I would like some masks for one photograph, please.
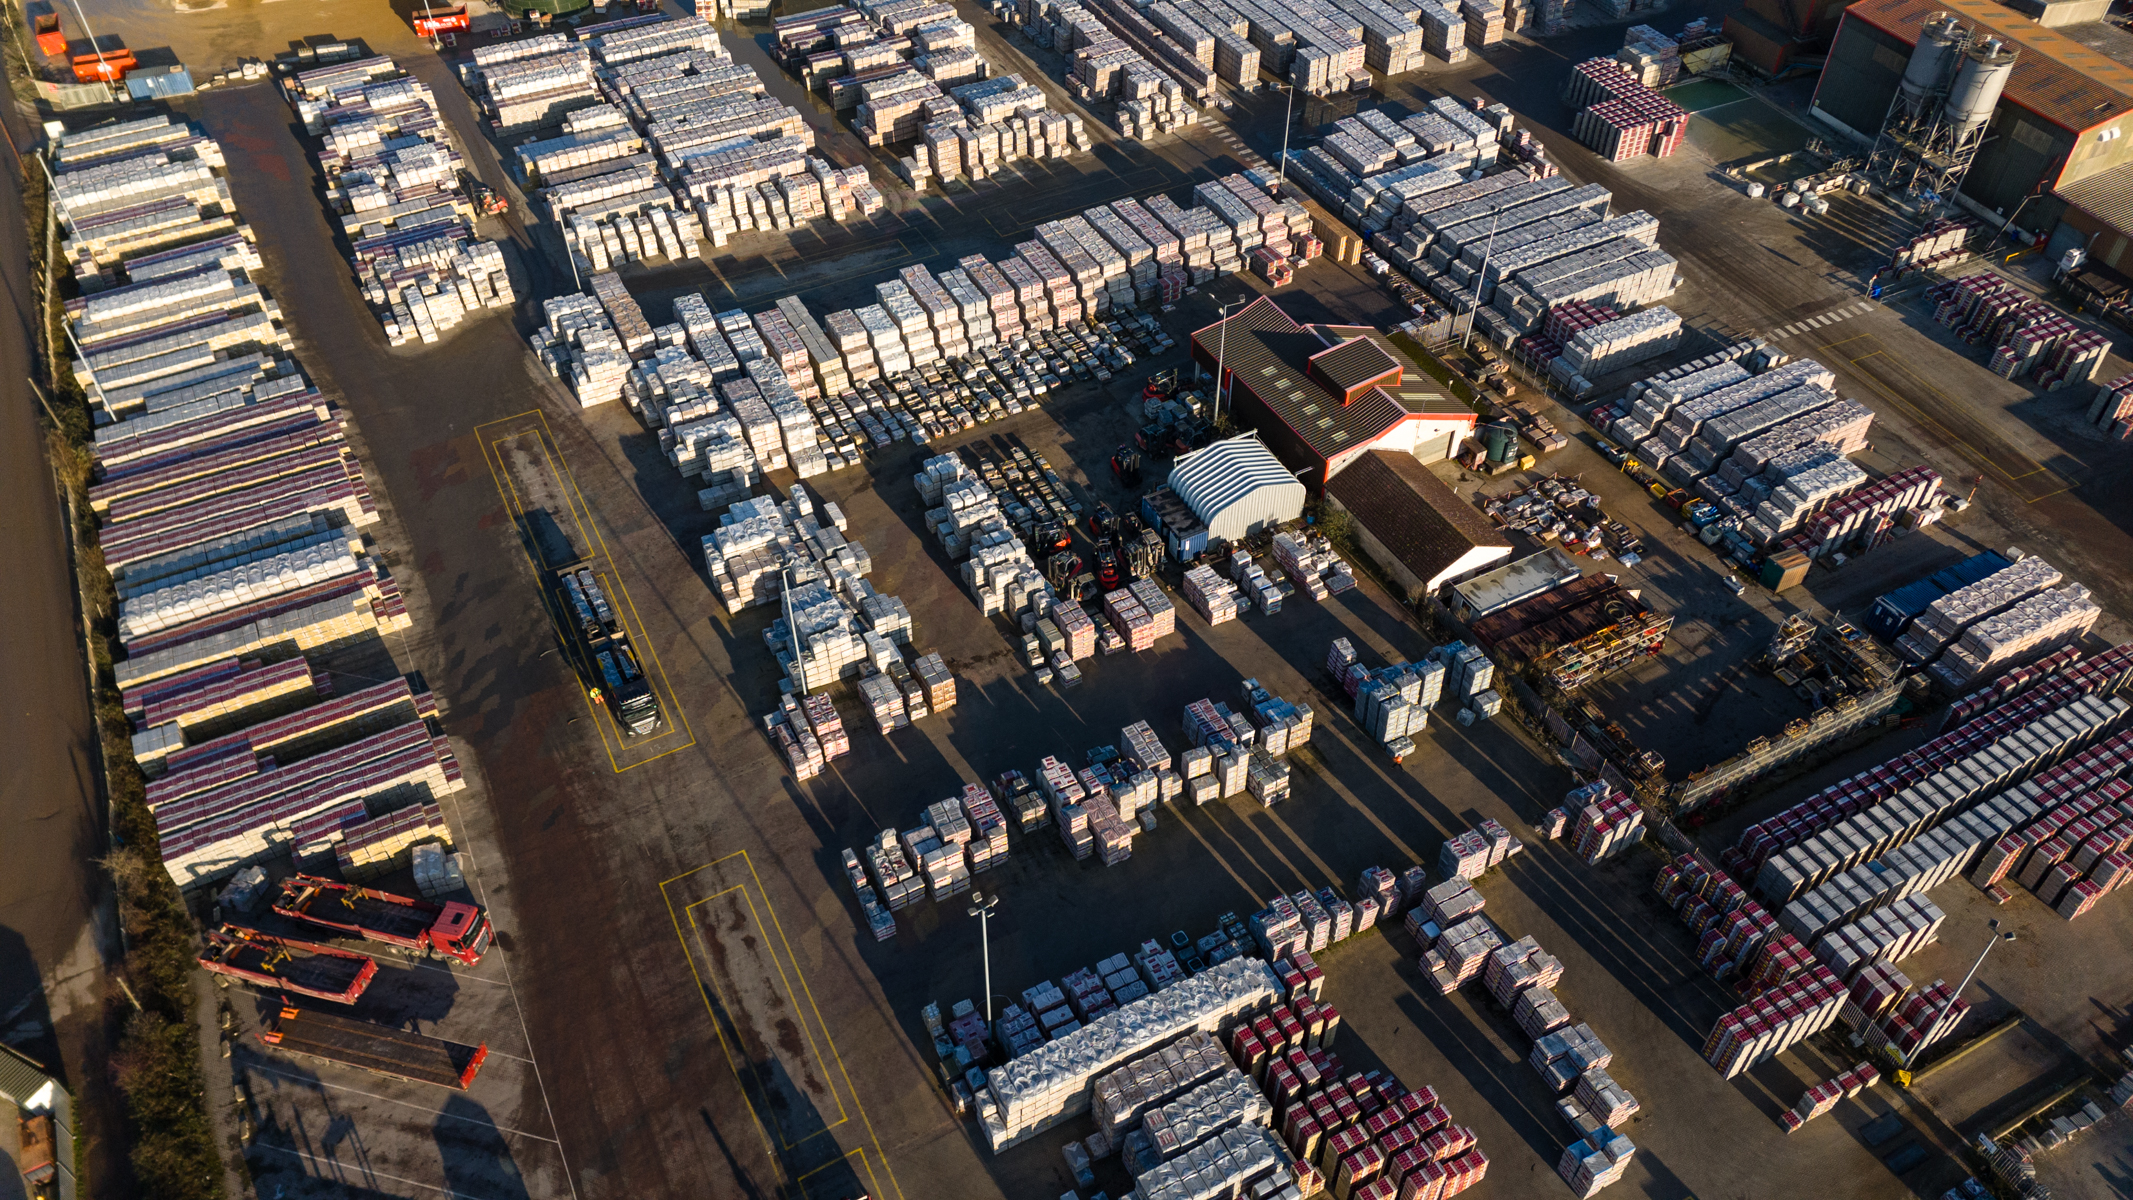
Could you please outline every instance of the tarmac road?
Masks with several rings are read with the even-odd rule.
[[[0,158],[0,339],[0,377],[10,381],[0,402],[0,544],[9,562],[0,579],[0,629],[7,630],[0,658],[0,690],[10,708],[0,728],[0,888],[0,1039],[40,1061],[69,1084],[93,1125],[114,1129],[117,1113],[102,1068],[108,1054],[101,1007],[106,959],[117,952],[113,915],[101,872],[92,864],[106,849],[105,811],[97,777],[96,740],[61,505],[47,461],[31,379],[35,319],[20,184],[24,163],[12,149],[29,143],[23,119],[7,104],[4,119],[9,141]],[[90,1168],[99,1195],[127,1195],[123,1155],[114,1141],[92,1146]]]

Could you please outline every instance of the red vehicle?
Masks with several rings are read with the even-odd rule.
[[[124,75],[139,63],[130,49],[118,49],[75,56],[72,60],[72,70],[78,82],[117,82],[123,79]]]
[[[48,57],[61,57],[67,54],[67,39],[61,28],[59,15],[47,0],[37,0],[27,6],[27,12],[36,41],[41,52]]]
[[[350,1005],[361,996],[377,973],[377,963],[369,957],[323,945],[283,938],[241,926],[225,925],[208,935],[208,949],[199,958],[200,965],[210,972],[241,979],[270,988]]]
[[[481,907],[461,902],[436,904],[314,876],[296,875],[284,880],[273,910],[284,917],[423,954],[442,954],[470,965],[477,963],[491,943],[492,930]]]
[[[432,38],[447,34],[467,31],[469,27],[469,17],[465,6],[439,7],[426,5],[413,16],[413,28],[418,35],[427,38]]]
[[[379,1024],[284,1006],[272,1028],[258,1034],[261,1040],[286,1052],[364,1069],[385,1076],[466,1091],[488,1054],[486,1045],[469,1046]]]

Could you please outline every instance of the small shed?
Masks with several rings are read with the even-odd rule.
[[[1469,623],[1577,579],[1583,573],[1576,561],[1559,549],[1546,547],[1530,555],[1455,585],[1449,602],[1455,616]]]
[[[1511,556],[1512,546],[1491,523],[1436,476],[1411,452],[1375,449],[1360,456],[1329,482],[1327,496],[1354,519],[1358,543],[1402,590],[1407,603],[1413,603],[1453,580],[1463,578]]]
[[[1205,525],[1209,538],[1236,541],[1301,517],[1308,490],[1256,437],[1245,435],[1217,442],[1175,460],[1167,485]]]

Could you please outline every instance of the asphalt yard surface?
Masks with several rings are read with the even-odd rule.
[[[1353,882],[1362,867],[1431,860],[1442,838],[1490,815],[1522,832],[1571,782],[1557,762],[1505,721],[1463,727],[1441,718],[1407,762],[1392,764],[1343,715],[1320,669],[1330,639],[1348,635],[1374,662],[1427,649],[1414,623],[1376,588],[1210,629],[1180,606],[1179,635],[1147,654],[1096,659],[1077,690],[1036,687],[1000,624],[981,619],[923,526],[911,473],[932,452],[903,446],[809,486],[843,507],[875,562],[873,583],[910,604],[917,648],[940,650],[962,685],[959,705],[884,739],[841,694],[855,749],[817,780],[794,782],[755,723],[776,699],[764,609],[729,618],[704,582],[698,541],[717,521],[620,406],[582,412],[525,351],[537,305],[469,323],[438,348],[390,352],[341,263],[306,154],[273,90],[252,86],[200,99],[308,368],[349,411],[388,516],[380,548],[419,615],[393,656],[440,692],[447,728],[481,778],[456,816],[475,854],[516,1003],[505,1007],[491,982],[395,973],[376,1001],[421,1005],[448,1035],[501,1048],[468,1097],[408,1096],[331,1077],[291,1084],[253,1166],[337,1194],[984,1197],[1056,1194],[1067,1186],[1057,1133],[995,1160],[950,1113],[917,1012],[925,1002],[981,998],[978,931],[959,898],[906,910],[890,943],[868,938],[844,883],[838,855],[976,779],[1117,740],[1119,726],[1146,718],[1175,748],[1183,703],[1232,696],[1246,676],[1319,710],[1315,744],[1295,757],[1296,797],[1271,811],[1235,800],[1188,812],[1165,808],[1126,865],[1077,864],[1048,834],[1022,839],[980,885],[1002,898],[991,941],[993,992],[1001,997],[1179,929],[1195,936],[1279,890]],[[1910,1097],[1876,1094],[1787,1140],[1773,1121],[1811,1083],[1850,1064],[1841,1046],[1816,1046],[1725,1082],[1696,1057],[1705,1031],[1732,999],[1692,968],[1690,935],[1646,897],[1657,860],[1643,850],[1597,870],[1540,844],[1479,885],[1499,923],[1564,959],[1566,1002],[1617,1051],[1616,1077],[1644,1100],[1630,1189],[1653,1196],[1766,1195],[1775,1179],[1833,1197],[1936,1194],[1945,1161],[1898,1180],[1856,1131],[1892,1105],[1919,1139],[1950,1148],[1954,1136]],[[2068,569],[2108,597],[2125,591],[2110,480],[2062,463],[2070,433],[1979,384],[1982,366],[1937,353],[1916,318],[1873,307],[1817,255],[1864,261],[1857,242],[1732,202],[1687,158],[1622,172],[1563,149],[1566,173],[1616,185],[1619,205],[1658,212],[1687,276],[1680,306],[1714,334],[1792,328],[1800,353],[1863,333],[1880,341],[1847,353],[1841,382],[1889,423],[1876,454],[1900,466],[1922,455],[1955,478],[1974,454],[2001,465],[1975,527],[2085,556]],[[1150,148],[1122,145],[903,208],[898,222],[741,242],[707,264],[629,272],[654,321],[681,287],[754,308],[795,293],[821,308],[844,304],[904,263],[1006,251],[1033,224],[1122,194],[1172,193],[1246,160],[1231,136],[1209,129]],[[1547,1194],[1564,1136],[1511,1025],[1480,996],[1438,997],[1420,977],[1404,934],[1388,929],[1328,953],[1329,997],[1347,1015],[1342,1057],[1438,1087],[1490,1156],[1497,1187]],[[569,671],[542,598],[545,520],[613,582],[662,691],[668,720],[647,740],[623,739]],[[2124,943],[2123,906],[2072,926],[2037,912],[2036,963],[2011,955],[1979,976],[2063,1032],[2083,1024],[2082,998],[2127,994],[2122,964],[2080,948]],[[966,435],[1021,438],[1095,498],[1124,499],[1102,463],[1132,428],[1133,376]],[[1298,316],[1394,321],[1390,297],[1350,270],[1319,263],[1287,295]],[[1551,115],[1564,52],[1524,46],[1483,55],[1464,76]],[[529,294],[554,294],[568,278],[516,218],[503,226]],[[434,59],[420,64],[486,179],[502,182],[456,89]],[[1180,341],[1217,300],[1257,289],[1241,278],[1204,291],[1167,319]],[[1263,102],[1240,121],[1243,142],[1271,154],[1280,127]],[[1685,576],[1705,570],[1688,545],[1660,549],[1654,578]],[[257,1095],[293,1069],[269,1055],[239,1060]],[[2027,463],[2079,483],[2050,492]],[[1873,400],[1880,371],[1898,399]],[[1922,954],[1920,971],[1960,974]],[[1906,423],[1904,403],[1939,421]]]

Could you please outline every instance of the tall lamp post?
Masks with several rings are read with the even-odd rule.
[[[2001,932],[2001,922],[1996,918],[1989,922],[1992,933],[1977,959],[1958,987],[1951,993],[1948,1000],[1929,1028],[1938,1028],[1976,975],[1991,951],[2000,943],[2017,941],[2017,935],[2011,931]],[[1904,1073],[1906,1077],[1902,1081],[1907,1087],[1909,1071],[1907,1066]]]
[[[979,918],[981,923],[981,942],[983,958],[986,1021],[989,1028],[993,1019],[992,997],[990,981],[989,950],[989,918],[998,907],[998,896],[987,897],[981,891],[973,890],[968,915]]]
[[[1493,240],[1496,235],[1502,209],[1502,205],[1493,209],[1489,236],[1485,245],[1485,251],[1481,266],[1477,272],[1473,299],[1471,304],[1467,329],[1461,343],[1462,350],[1467,349],[1470,344],[1475,322],[1478,316],[1479,297],[1485,278],[1485,273],[1493,251]]]
[[[1220,327],[1216,368],[1214,417],[1220,418],[1224,396],[1223,362],[1226,349],[1226,321],[1230,309],[1245,303],[1241,299],[1220,306],[1218,310],[1218,321]]]
[[[1290,84],[1281,84],[1287,96],[1281,154],[1278,163],[1278,172],[1282,187],[1285,191],[1286,177],[1286,161],[1289,138],[1293,120],[1293,108],[1294,86]]]

